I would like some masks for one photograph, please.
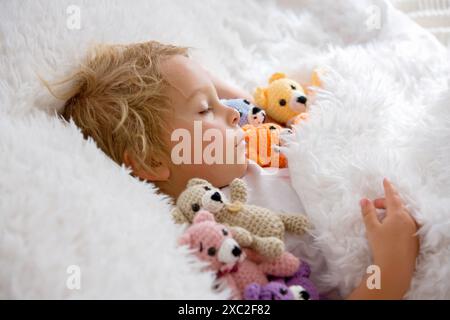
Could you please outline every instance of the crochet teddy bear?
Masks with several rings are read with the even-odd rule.
[[[261,285],[256,283],[252,283],[246,286],[244,293],[244,299],[247,300],[294,300],[295,298],[293,292],[284,284],[280,282],[274,281],[265,285]]]
[[[298,270],[292,275],[288,277],[269,277],[269,280],[273,282],[277,282],[283,285],[286,285],[292,293],[295,300],[319,300],[320,298],[319,292],[317,288],[314,284],[309,278],[311,273],[310,266],[306,262],[302,261],[300,265]]]
[[[239,124],[242,127],[249,124],[252,125],[257,126],[264,123],[266,119],[266,112],[260,108],[254,105],[245,99],[222,99],[221,102],[225,105],[229,107],[233,108],[238,111],[240,115],[240,119]]]
[[[306,262],[302,261],[297,271],[292,275],[288,277],[279,277],[267,276],[270,282],[266,285],[262,285],[255,283],[249,284],[244,291],[244,298],[247,300],[320,300],[319,292],[313,282],[309,279],[310,273],[310,267]]]
[[[187,245],[199,259],[208,263],[206,269],[216,272],[216,276],[221,282],[226,284],[232,291],[232,297],[236,299],[242,299],[245,288],[248,284],[253,283],[264,285],[268,283],[267,275],[280,276],[280,277],[289,276],[295,273],[298,268],[300,263],[299,259],[294,256],[290,253],[284,252],[280,258],[272,261],[266,261],[258,262],[249,258],[258,255],[250,250],[244,251],[233,238],[231,230],[226,226],[215,221],[214,215],[205,210],[201,210],[195,215],[192,225],[187,228],[179,240],[179,245]]]
[[[277,213],[265,208],[253,205],[246,204],[247,198],[247,187],[244,181],[240,179],[234,179],[230,185],[230,194],[231,198],[229,201],[220,190],[212,186],[208,181],[197,178],[193,178],[188,182],[187,187],[179,196],[176,202],[176,206],[172,211],[172,215],[176,223],[192,223],[195,216],[201,209],[207,210],[215,215],[217,221],[230,227],[233,231],[234,236],[238,243],[243,247],[251,248],[269,260],[279,257],[285,250],[284,241],[285,230],[299,235],[304,234],[306,230],[310,227],[308,220],[304,215],[292,215]]]
[[[256,104],[266,111],[268,116],[269,116],[277,122],[283,125],[289,125],[293,121],[297,121],[296,117],[306,112],[308,99],[304,89],[300,84],[293,80],[286,77],[285,73],[275,73],[270,77],[268,87],[264,88],[258,87],[254,93],[254,97]]]
[[[279,148],[281,145],[282,140],[280,137],[287,129],[283,128],[277,124],[273,123],[267,123],[257,126],[247,124],[241,128],[245,131],[246,153],[246,157],[249,159],[254,161],[262,167],[274,167],[283,168],[287,167],[287,159],[285,155],[279,152]]]

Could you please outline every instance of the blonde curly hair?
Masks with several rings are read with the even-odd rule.
[[[169,152],[162,138],[165,131],[168,127],[167,122],[172,110],[167,98],[162,93],[164,86],[168,85],[163,79],[159,70],[160,61],[170,56],[179,55],[188,56],[188,48],[162,44],[156,41],[124,45],[98,45],[90,51],[85,62],[72,74],[55,85],[70,84],[68,89],[63,94],[56,94],[48,84],[47,87],[55,96],[66,101],[61,114],[68,122],[71,118],[81,130],[86,138],[91,137],[106,154],[120,165],[124,162],[125,153],[133,159],[137,166],[151,173],[161,160],[167,161]]]

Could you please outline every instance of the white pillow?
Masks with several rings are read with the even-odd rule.
[[[393,4],[399,9],[406,13],[409,17],[435,35],[442,43],[448,47],[450,47],[450,0],[445,0],[392,0]]]

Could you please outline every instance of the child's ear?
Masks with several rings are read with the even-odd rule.
[[[123,156],[124,162],[126,166],[131,168],[134,175],[144,180],[152,182],[161,181],[167,181],[170,176],[170,170],[167,166],[160,162],[155,162],[159,165],[152,167],[152,172],[148,171],[137,164],[133,157],[129,155],[127,151],[125,151]]]

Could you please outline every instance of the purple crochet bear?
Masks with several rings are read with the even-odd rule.
[[[292,291],[284,284],[277,281],[273,281],[265,285],[261,285],[254,283],[247,285],[244,292],[244,299],[247,300],[294,300],[294,295]]]
[[[320,298],[319,293],[316,287],[313,283],[309,278],[311,272],[310,267],[306,262],[302,261],[298,270],[293,276],[289,277],[282,278],[278,277],[269,277],[269,280],[273,282],[278,282],[287,286],[293,294],[295,300],[319,300]]]
[[[244,298],[247,300],[319,300],[320,298],[319,293],[316,287],[309,278],[311,272],[310,267],[306,262],[302,261],[300,266],[296,273],[290,277],[281,278],[279,277],[269,277],[269,283],[265,285],[261,285],[254,283],[247,286],[244,293]]]

